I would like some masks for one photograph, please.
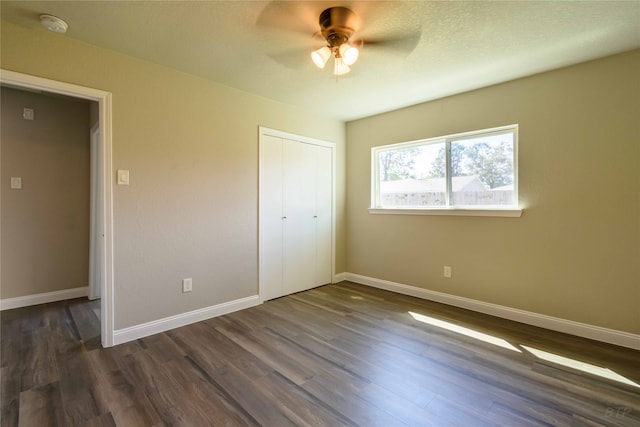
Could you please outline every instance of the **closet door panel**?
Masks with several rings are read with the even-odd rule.
[[[285,293],[293,293],[315,287],[316,243],[315,219],[316,199],[316,169],[315,146],[288,140],[284,140],[284,187],[283,195],[284,208],[283,213],[286,218],[283,222],[284,227],[283,240],[283,286]]]
[[[283,145],[281,139],[265,135],[261,147],[261,186],[260,190],[261,204],[261,252],[261,284],[265,299],[272,299],[285,295],[283,287],[283,175]]]
[[[316,268],[315,287],[332,282],[332,223],[333,219],[332,196],[332,151],[329,147],[316,146],[316,218]]]

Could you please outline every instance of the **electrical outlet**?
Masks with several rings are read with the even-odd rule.
[[[443,273],[444,277],[447,278],[451,278],[452,276],[452,268],[449,266],[444,266]]]
[[[192,278],[182,279],[182,292],[184,293],[193,291],[192,290]]]

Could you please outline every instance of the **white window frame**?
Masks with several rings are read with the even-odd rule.
[[[375,214],[426,215],[486,216],[509,217],[521,217],[522,209],[518,204],[518,124],[504,126],[425,139],[379,146],[371,148],[371,204],[368,213]],[[450,205],[452,186],[452,178],[450,172],[451,143],[476,137],[504,133],[506,131],[513,132],[514,201],[514,205],[474,205],[470,206],[456,205]],[[446,155],[446,206],[409,206],[405,207],[383,206],[379,205],[379,153],[393,149],[407,148],[427,145],[444,143]]]

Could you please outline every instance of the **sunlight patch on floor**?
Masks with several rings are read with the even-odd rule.
[[[503,339],[490,335],[467,328],[451,323],[413,312],[408,312],[415,320],[450,331],[494,345],[521,353],[521,351]]]
[[[540,350],[522,345],[523,348],[537,357],[544,360],[587,373],[609,379],[622,383],[634,386],[640,388],[640,385],[632,381],[625,377],[618,374],[610,369],[601,367],[584,362]]]

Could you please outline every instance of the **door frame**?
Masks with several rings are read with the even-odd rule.
[[[8,70],[0,69],[0,83],[12,87],[35,91],[54,93],[97,102],[99,111],[99,128],[100,132],[99,145],[99,157],[101,157],[102,173],[102,184],[99,188],[99,196],[102,200],[102,209],[104,237],[102,249],[102,266],[104,266],[104,280],[101,287],[101,342],[104,347],[112,347],[114,342],[114,288],[113,253],[113,203],[112,162],[112,94],[102,90],[66,83]]]
[[[103,256],[104,222],[102,204],[101,198],[99,197],[102,186],[102,173],[101,168],[102,158],[100,150],[100,124],[99,121],[92,126],[90,133],[90,220],[89,263],[89,299],[94,300],[100,298],[102,284],[104,280],[104,265],[102,264]]]
[[[263,281],[263,251],[265,246],[263,240],[263,221],[262,214],[264,201],[262,195],[262,184],[264,167],[263,162],[263,146],[265,136],[270,136],[302,143],[316,145],[329,148],[331,151],[331,205],[332,224],[331,227],[331,276],[332,284],[335,280],[336,229],[336,143],[317,139],[265,127],[259,125],[259,152],[258,191],[258,291],[260,303],[265,302],[265,291]]]

